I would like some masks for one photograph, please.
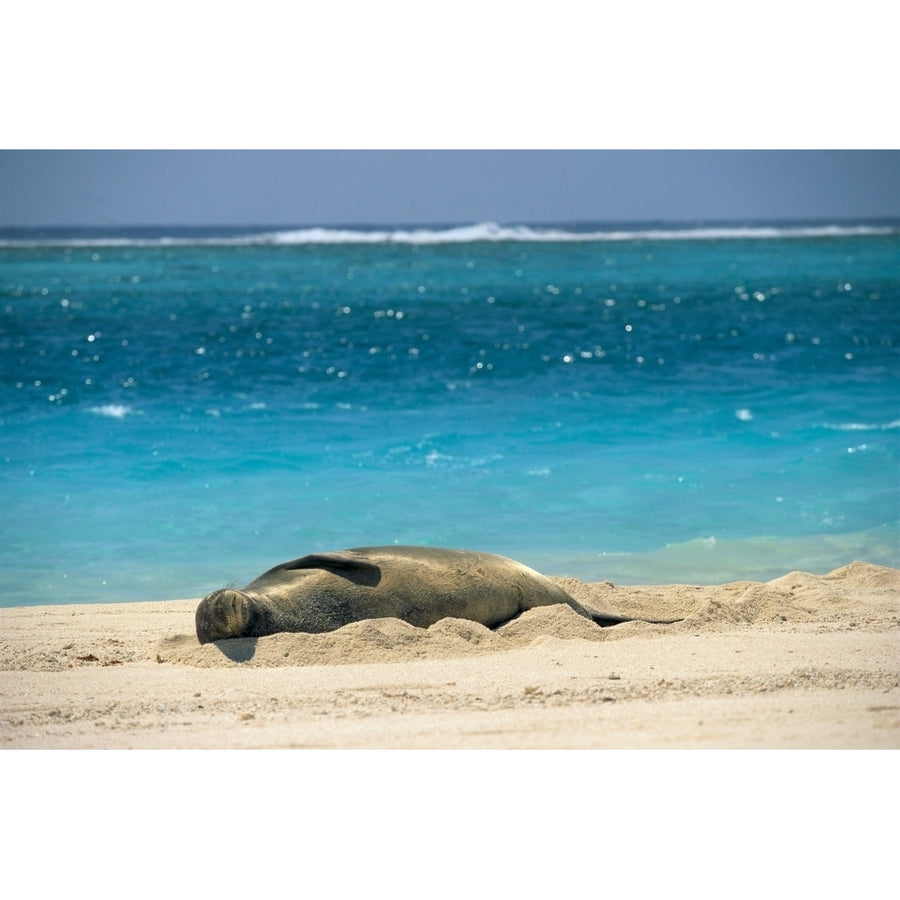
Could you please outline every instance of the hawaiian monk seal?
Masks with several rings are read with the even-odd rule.
[[[355,621],[393,616],[423,629],[446,617],[469,619],[493,628],[534,607],[564,603],[602,627],[633,620],[629,617],[588,610],[552,581],[531,568],[509,558],[481,552],[409,546],[385,546],[309,555],[274,567],[240,590],[226,589],[213,592],[201,601],[196,612],[196,633],[201,644],[226,638],[269,635],[280,632],[328,632]]]
[[[225,589],[212,592],[201,601],[196,612],[196,631],[201,644],[226,638],[268,635],[281,632],[319,633],[335,630],[349,623],[372,618],[395,617],[423,629],[446,617],[469,619],[490,627],[498,626],[531,608],[563,603],[602,627],[635,620],[627,616],[588,610],[547,577],[517,561],[498,555],[471,551],[411,546],[384,546],[313,554],[273,567],[241,590]],[[674,621],[641,619],[662,624]]]

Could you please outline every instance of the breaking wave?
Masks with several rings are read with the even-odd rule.
[[[812,238],[858,236],[885,236],[899,233],[900,225],[862,224],[748,225],[706,225],[658,224],[647,226],[623,226],[582,224],[571,227],[484,223],[439,227],[370,228],[366,227],[311,227],[262,230],[212,229],[147,229],[140,232],[108,234],[72,233],[21,233],[0,238],[0,248],[20,248],[57,246],[74,247],[299,245],[348,244],[416,244],[420,245],[486,242],[612,242],[634,241]]]

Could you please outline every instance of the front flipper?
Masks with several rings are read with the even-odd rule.
[[[254,584],[265,581],[281,572],[309,569],[318,569],[328,571],[359,584],[373,586],[378,584],[381,578],[381,570],[379,566],[367,559],[355,555],[350,552],[327,552],[308,555],[279,565],[269,570],[255,580]]]

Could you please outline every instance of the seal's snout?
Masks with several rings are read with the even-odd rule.
[[[250,620],[250,608],[248,598],[239,591],[226,589],[212,592],[200,602],[195,615],[196,631],[199,642],[203,644],[226,638],[238,637],[244,634]]]

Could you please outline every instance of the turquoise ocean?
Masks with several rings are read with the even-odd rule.
[[[3,230],[0,244],[0,605],[148,600],[198,596],[227,583],[242,585],[276,563],[315,551],[393,542],[470,548],[510,555],[549,574],[626,583],[707,583],[775,577],[793,569],[823,573],[855,559],[900,566],[900,223],[854,222],[726,225],[473,225],[406,228]]]

